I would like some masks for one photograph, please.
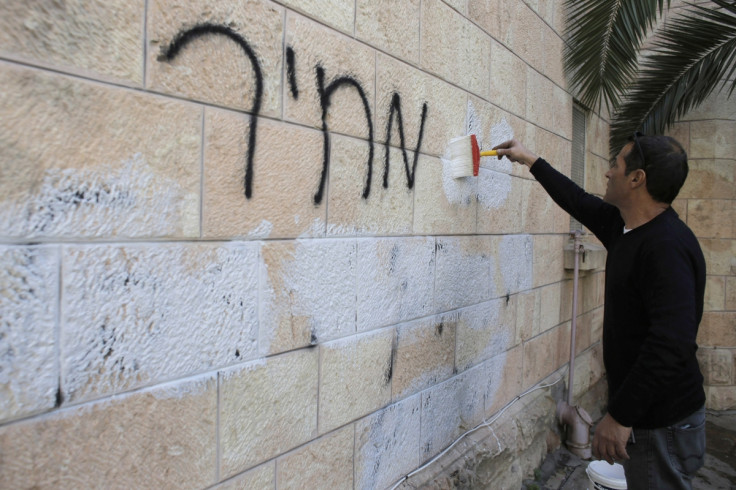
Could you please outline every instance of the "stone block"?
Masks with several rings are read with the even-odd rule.
[[[688,177],[678,196],[682,199],[697,199],[706,197],[710,199],[736,199],[736,187],[735,183],[736,171],[736,160],[719,160],[715,159],[697,160],[688,159],[689,170]]]
[[[610,158],[609,140],[610,132],[608,122],[601,117],[598,113],[588,112],[586,115],[586,132],[585,136],[586,150],[600,158],[607,163]]]
[[[259,118],[256,128],[256,144],[253,154],[251,181],[252,193],[249,199],[245,197],[245,180],[248,155],[248,136],[251,128],[249,116],[229,112],[206,109],[205,128],[203,222],[203,236],[209,238],[288,238],[324,235],[327,216],[325,202],[315,206],[314,197],[319,190],[322,167],[323,138],[320,132]]]
[[[725,302],[724,309],[729,310],[736,310],[736,277],[726,277],[725,280]]]
[[[301,16],[289,13],[287,19],[286,46],[294,52],[294,78],[298,94],[296,98],[291,88],[284,93],[284,119],[323,129],[323,103],[325,112],[324,119],[328,129],[334,133],[345,134],[366,140],[376,137],[375,118],[375,52],[364,44]],[[323,101],[320,92],[320,84],[326,96]],[[366,104],[370,113],[370,118],[366,111]],[[323,73],[321,83],[319,73]]]
[[[539,334],[541,322],[541,289],[536,289],[517,294],[517,302],[516,325],[517,336],[516,343],[527,341],[534,336]]]
[[[550,285],[544,286],[540,288],[540,329],[538,333],[542,333],[547,331],[560,324],[561,320],[562,297],[562,283],[558,282]]]
[[[63,249],[63,263],[60,350],[64,399],[74,401],[88,400],[234,363],[257,356],[257,311],[258,249],[256,244],[231,243],[225,244],[185,244],[68,246]]]
[[[705,387],[706,397],[706,407],[711,410],[722,411],[736,409],[736,386],[716,386],[712,387]]]
[[[47,416],[5,425],[0,428],[0,450],[3,454],[2,475],[4,488],[93,488],[106,484],[122,488],[204,488],[215,484],[216,458],[217,382],[214,376],[205,376],[190,380],[168,384],[99,402],[64,409]]]
[[[526,116],[529,121],[536,123],[545,129],[567,139],[572,139],[572,98],[567,92],[542,75],[532,69],[527,69],[527,99]]]
[[[354,30],[355,8],[355,0],[285,0],[280,2],[292,9],[326,24],[348,34],[353,34]]]
[[[221,458],[220,475],[222,479],[232,476],[296,447],[314,438],[317,432],[318,350],[313,348],[298,350],[282,355],[256,361],[240,367],[220,372],[219,416],[219,438]]]
[[[389,168],[389,186],[383,187],[385,163],[381,147],[374,145],[374,154],[371,161],[369,146],[363,141],[348,137],[332,136],[331,150],[328,199],[328,217],[327,234],[331,236],[350,235],[406,235],[411,233],[414,195],[412,190],[407,188],[400,150],[392,148],[390,152],[391,164]],[[367,161],[373,162],[368,166]]]
[[[588,152],[586,154],[586,162],[584,172],[584,187],[586,191],[592,194],[600,196],[606,195],[605,194],[607,182],[605,175],[609,168],[609,159],[604,158]]]
[[[719,311],[725,309],[725,294],[726,286],[725,282],[726,278],[722,276],[706,276],[706,282],[704,304],[704,311]]]
[[[58,404],[59,374],[56,360],[58,303],[59,265],[58,251],[55,247],[43,246],[0,246],[0,361],[0,421],[10,420],[53,408]]]
[[[711,119],[702,121],[690,121],[690,145],[689,158],[696,159],[733,159],[734,152],[736,152],[736,130],[735,126],[731,120],[716,120]]]
[[[483,303],[459,310],[456,331],[457,343],[455,359],[455,363],[457,371],[463,371],[495,356],[509,349],[514,343],[516,336],[515,328],[516,298],[514,295],[513,300],[508,301],[504,298]]]
[[[148,31],[147,88],[156,91],[243,111],[255,112],[259,105],[259,114],[281,116],[281,79],[283,51],[284,13],[283,8],[265,0],[247,0],[233,4],[220,2],[213,5],[205,0],[155,0],[150,4],[147,20]],[[221,30],[201,30],[191,37],[178,38],[194,26],[213,25]],[[168,57],[169,47],[176,40],[183,42],[179,51]],[[258,67],[254,66],[253,59],[257,60]],[[262,91],[258,101],[259,86]]]
[[[556,44],[545,44],[545,31],[550,29],[525,2],[513,2],[510,18],[504,19],[513,26],[509,29],[507,46],[516,53],[538,72],[543,73],[546,66],[545,55],[559,61],[559,56],[555,57],[551,50]]]
[[[730,349],[710,348],[707,348],[698,350],[698,358],[704,378],[705,385],[729,385],[733,384],[734,378],[734,358]]]
[[[491,38],[479,28],[453,9],[439,0],[430,0],[422,3],[421,30],[421,64],[422,68],[479,96],[488,98],[490,91],[490,62]]]
[[[420,395],[412,397],[391,405],[355,423],[355,488],[389,488],[393,483],[419,466],[421,462],[420,455]]]
[[[523,371],[523,347],[519,345],[494,357],[483,364],[481,368],[486,375],[485,396],[485,414],[488,418],[504,407],[522,391],[522,376],[520,375]]]
[[[474,22],[487,33],[500,42],[508,46],[513,25],[508,21],[514,8],[514,4],[500,0],[468,0],[467,3],[468,18]]]
[[[98,77],[138,86],[143,84],[143,34],[145,2],[112,3],[99,0],[80,0],[72,2],[57,3],[33,2],[3,2],[3,15],[0,21],[0,53],[2,57],[33,64],[39,64],[69,72],[79,73],[85,76]]]
[[[355,240],[300,240],[296,241],[270,242],[264,245],[262,251],[263,268],[262,277],[262,308],[260,320],[260,347],[263,354],[282,352],[353,334],[356,330],[356,262],[357,246]]]
[[[446,311],[486,301],[492,297],[493,289],[493,272],[495,268],[495,259],[493,255],[493,242],[491,237],[474,236],[472,237],[437,237],[436,254],[437,263],[436,268],[435,292],[436,311]]]
[[[354,489],[353,478],[355,435],[355,428],[350,425],[313,441],[277,459],[277,488],[307,488]]]
[[[213,488],[217,490],[261,490],[267,488],[276,488],[275,467],[275,461],[271,461],[227,480],[217,485]]]
[[[551,284],[564,278],[564,255],[563,250],[564,242],[568,237],[560,235],[558,236],[541,236],[535,237],[534,242],[533,262],[534,266],[532,287],[538,287],[544,285]]]
[[[191,237],[199,235],[199,202],[201,110],[191,105],[119,88],[101,85],[7,64],[0,73],[0,131],[3,141],[0,150],[0,235],[14,237]]]
[[[450,140],[464,134],[464,130],[467,108],[467,96],[465,92],[450,84],[427,74],[414,67],[378,52],[376,69],[377,97],[375,120],[375,137],[377,142],[385,143],[389,139],[392,146],[401,148],[401,131],[403,127],[404,145],[411,169],[423,121],[423,129],[420,150],[423,154],[438,156],[445,154]],[[377,169],[382,167],[385,149],[377,146]],[[403,156],[398,159],[391,157],[392,164],[403,168]],[[399,182],[404,185],[407,176],[403,175],[397,181],[392,179],[392,185]],[[386,135],[393,108],[390,139]],[[422,118],[424,104],[426,104],[426,117]]]
[[[690,122],[676,122],[667,130],[665,134],[674,138],[683,146],[683,148],[688,154],[690,157]],[[688,163],[691,165],[692,159],[690,158]]]
[[[482,421],[484,410],[484,398],[487,379],[482,366],[478,366],[422,392],[421,417],[422,422],[421,439],[421,459],[425,461],[439,453],[452,443],[456,438]]]
[[[439,159],[430,157],[420,156],[416,176],[413,234],[470,234],[476,232],[476,223],[478,207],[477,196],[477,178],[453,178],[449,159]]]
[[[569,352],[570,326],[568,322],[547,331],[524,344],[523,388],[531,387],[540,380],[547,376],[569,361]]]
[[[389,0],[358,0],[355,5],[357,9],[355,23],[356,37],[381,50],[414,64],[419,62],[420,6],[420,0],[413,0],[401,2],[393,2]]]
[[[526,87],[527,67],[523,60],[500,43],[493,41],[491,48],[491,67],[490,100],[494,103],[508,111],[522,117],[526,115]]]
[[[393,353],[396,347],[395,334],[393,329],[382,330],[335,341],[321,346],[321,374],[319,394],[319,433],[325,433],[375,411],[389,403],[391,398],[391,383],[393,375]]]
[[[523,230],[530,233],[564,233],[569,231],[569,215],[558,206],[541,186],[537,181],[524,181],[522,187],[522,214]]]
[[[523,193],[526,181],[501,172],[480,168],[478,182],[478,234],[510,234],[519,233],[523,231],[522,208],[524,197]]]
[[[688,206],[687,223],[696,236],[706,238],[736,238],[734,234],[734,200],[713,199],[701,200],[689,199]]]
[[[557,133],[545,129],[537,128],[534,136],[535,140],[535,151],[549,162],[556,169],[565,175],[570,176],[572,172],[572,146],[570,141],[562,137]],[[567,227],[564,231],[568,231]]]
[[[493,237],[494,253],[496,268],[493,273],[495,287],[492,291],[493,296],[504,296],[508,299],[510,295],[531,289],[533,270],[533,237],[529,235],[506,235]]]
[[[397,326],[397,340],[395,352],[393,359],[392,394],[392,400],[398,400],[428,388],[448,378],[453,374],[455,366],[455,355],[456,329],[459,322],[458,316],[454,314],[448,314],[428,318]]]
[[[733,259],[736,257],[736,240],[722,239],[716,239],[697,237],[700,244],[706,260],[708,274],[715,275],[729,275],[733,274],[733,268],[736,264]]]
[[[360,239],[357,243],[357,267],[356,271],[357,287],[357,331],[364,331],[426,316],[432,314],[434,309],[435,253],[435,240],[431,237],[417,237],[415,238],[381,239]]]
[[[714,311],[712,312],[704,312],[702,320],[698,330],[697,343],[702,347],[710,346],[717,347],[732,347],[736,346],[736,331],[733,327],[736,323],[736,312],[731,311],[725,312]]]

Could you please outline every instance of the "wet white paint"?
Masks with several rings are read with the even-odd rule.
[[[503,281],[503,291],[499,291],[499,295],[518,292],[531,289],[532,285],[533,271],[533,238],[529,235],[506,235],[502,237],[499,249],[499,254],[497,258]]]
[[[192,235],[199,232],[199,201],[196,194],[183,190],[179,183],[163,174],[154,172],[140,153],[117,165],[108,164],[89,168],[47,169],[37,188],[24,195],[23,202],[2,202],[0,208],[0,227],[6,235],[31,237],[46,236],[126,237],[153,236],[168,236],[178,234]]]

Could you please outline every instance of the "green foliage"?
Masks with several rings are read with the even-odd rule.
[[[628,136],[637,130],[650,134],[661,134],[681,116],[699,104],[715,90],[728,90],[729,97],[736,86],[733,76],[736,68],[736,0],[714,0],[706,5],[689,4],[654,33],[653,49],[643,56],[640,69],[637,60],[640,55],[643,41],[665,10],[670,8],[670,0],[642,0],[566,0],[567,13],[565,69],[573,89],[582,103],[596,110],[604,103],[612,114],[611,151],[615,153],[626,141]]]

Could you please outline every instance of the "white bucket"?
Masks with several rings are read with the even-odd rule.
[[[627,487],[623,465],[616,463],[612,465],[604,461],[592,461],[585,470],[592,485],[591,490],[626,490]]]

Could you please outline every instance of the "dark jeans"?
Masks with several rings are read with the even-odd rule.
[[[672,426],[651,430],[635,429],[626,449],[630,459],[623,463],[626,477],[628,490],[638,490],[691,489],[691,481],[697,470],[703,466],[705,453],[705,411],[704,407]]]

